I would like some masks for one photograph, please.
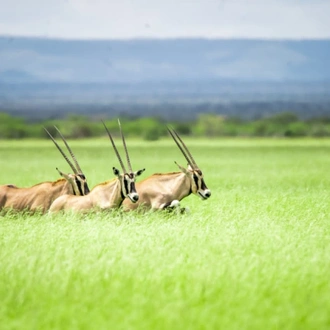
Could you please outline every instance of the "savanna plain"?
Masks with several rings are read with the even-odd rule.
[[[189,214],[102,212],[93,212],[86,214],[33,215],[8,213],[0,215],[0,329],[142,329],[330,329],[330,323],[330,139],[207,139],[197,140],[184,138],[213,193],[209,200],[203,201],[192,194],[180,203],[191,210]],[[71,170],[50,140],[24,140],[20,141],[0,141],[0,184],[12,183],[21,186],[30,186],[42,181],[58,179],[57,166],[66,173]],[[186,161],[171,139],[152,142],[127,139],[133,169],[147,168],[140,180],[153,173],[178,171],[174,161],[184,165]],[[92,188],[97,183],[113,178],[112,167],[119,165],[108,139],[68,140]]]

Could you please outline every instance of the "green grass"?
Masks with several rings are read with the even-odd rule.
[[[186,140],[205,176],[205,181],[213,193],[209,201],[200,201],[195,195],[182,200],[182,205],[190,208],[190,215],[171,215],[155,213],[144,215],[116,212],[83,215],[33,216],[9,214],[0,218],[0,329],[177,329],[330,329],[330,283],[329,279],[330,259],[330,174],[330,140]],[[44,180],[54,180],[58,177],[55,166],[69,173],[68,167],[50,141],[0,141],[0,182],[28,186]],[[72,141],[72,147],[91,186],[113,177],[112,166],[118,166],[108,139]],[[150,143],[128,139],[133,169],[146,168],[145,177],[155,172],[176,171],[175,160],[184,165],[183,157],[170,140]]]

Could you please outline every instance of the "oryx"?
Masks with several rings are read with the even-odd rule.
[[[139,201],[134,204],[123,201],[123,208],[126,210],[134,210],[138,208],[141,210],[146,210],[151,209],[156,210],[178,208],[181,200],[192,193],[198,196],[203,200],[208,199],[211,195],[211,191],[207,187],[204,181],[203,174],[185,144],[182,140],[177,132],[173,129],[168,128],[168,131],[186,159],[189,167],[185,168],[175,162],[181,172],[161,173],[156,173],[141,181],[136,184],[136,188],[139,195]]]
[[[79,196],[65,195],[61,196],[54,201],[49,210],[49,212],[67,211],[84,212],[82,211],[111,209],[120,207],[124,199],[127,197],[130,203],[135,203],[138,201],[139,197],[135,187],[135,181],[136,177],[142,174],[145,169],[143,169],[133,172],[125,140],[119,120],[118,121],[120,131],[128,166],[128,172],[125,167],[111,135],[103,121],[103,124],[106,130],[114,150],[122,169],[123,173],[121,173],[117,168],[113,167],[113,172],[116,178],[101,183],[92,188],[89,194],[85,196]]]
[[[75,163],[76,168],[71,162],[49,132],[45,129],[64,158],[73,170],[74,174],[66,174],[62,172],[57,168],[56,169],[63,178],[53,181],[48,181],[39,183],[31,187],[25,188],[20,188],[11,184],[0,186],[0,209],[10,209],[18,211],[38,211],[45,213],[49,208],[52,202],[58,197],[63,194],[84,195],[89,193],[89,189],[86,180],[85,176],[82,172],[80,167],[71,149],[63,136],[57,128],[55,127],[59,133]]]

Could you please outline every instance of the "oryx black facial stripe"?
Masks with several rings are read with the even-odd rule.
[[[207,187],[203,179],[201,181],[201,189],[206,190],[207,188]]]
[[[129,192],[128,187],[128,181],[125,177],[123,181],[124,181],[124,193],[125,197]]]
[[[193,174],[193,178],[196,186],[198,190],[199,185],[198,182],[199,181],[197,175]]]
[[[90,191],[86,182],[84,184],[84,190],[86,196]]]
[[[84,194],[82,190],[82,188],[81,181],[77,178],[76,177],[75,181],[79,191],[79,193],[82,197]]]
[[[131,182],[130,189],[130,193],[136,193],[135,187],[135,183],[133,182]]]

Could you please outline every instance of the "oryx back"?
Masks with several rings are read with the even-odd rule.
[[[0,204],[3,209],[9,209],[19,211],[39,211],[43,213],[49,208],[51,204],[56,198],[62,194],[68,193],[72,193],[72,189],[71,185],[66,179],[60,179],[54,182],[43,182],[35,185],[31,187],[23,188],[19,188],[15,186],[8,186],[10,185],[0,187],[0,198],[1,204]]]

